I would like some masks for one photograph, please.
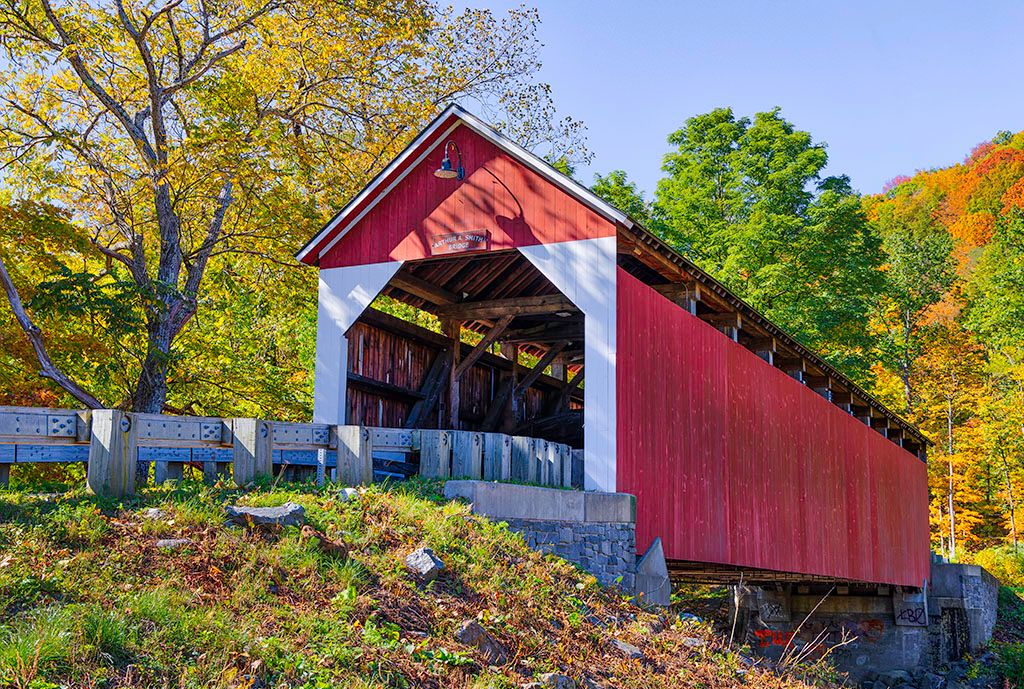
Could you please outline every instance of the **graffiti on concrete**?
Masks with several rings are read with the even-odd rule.
[[[762,629],[754,630],[755,635],[759,640],[761,648],[766,648],[772,646],[785,646],[790,644],[795,634],[793,631],[782,631]]]
[[[899,610],[896,616],[897,622],[902,622],[909,625],[915,625],[924,626],[928,623],[925,609],[922,605],[916,607],[905,607]]]

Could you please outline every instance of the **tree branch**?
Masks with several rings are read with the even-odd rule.
[[[52,380],[77,400],[92,409],[105,408],[101,402],[59,369],[53,362],[46,349],[41,330],[35,325],[27,314],[22,303],[19,295],[2,259],[0,259],[0,280],[10,305],[18,322],[31,344],[41,368],[39,375]]]

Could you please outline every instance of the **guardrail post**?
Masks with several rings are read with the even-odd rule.
[[[420,457],[420,475],[426,478],[447,478],[451,475],[452,445],[452,432],[440,430],[419,430],[418,434]]]
[[[87,475],[87,483],[90,490],[97,495],[106,495],[118,497],[134,493],[135,485],[137,451],[136,432],[134,420],[130,414],[117,410],[93,410],[91,421],[91,434]]]
[[[272,475],[272,437],[269,422],[257,419],[237,418],[232,421],[233,475],[235,484],[241,487],[260,477],[268,477]]]
[[[501,433],[484,433],[483,479],[490,481],[504,481],[509,479],[511,475],[511,437]]]
[[[352,486],[373,483],[372,434],[371,428],[345,425],[336,427],[338,440],[337,445],[337,481],[342,484]]]
[[[483,479],[482,465],[483,447],[482,434],[472,431],[452,431],[452,466],[451,473],[453,477],[475,479]]]

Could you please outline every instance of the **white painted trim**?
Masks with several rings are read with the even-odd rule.
[[[319,274],[318,309],[315,374],[314,381],[314,408],[313,419],[314,423],[345,424],[347,405],[347,332],[365,309],[381,291],[402,265],[400,261],[348,267],[321,269]]]
[[[616,236],[601,238],[522,247],[518,250],[572,302],[584,313],[585,320],[584,450],[584,489],[615,493],[617,452],[616,341]]]
[[[360,219],[387,194],[462,122],[474,131],[609,220],[631,227],[633,223],[628,216],[582,185],[558,171],[545,161],[497,131],[487,123],[456,104],[451,104],[418,135],[415,140],[334,217],[326,226],[295,255],[302,262],[316,246],[331,232],[346,220],[351,210],[374,194],[382,180],[408,161],[423,142],[436,133],[453,113],[460,120],[443,133],[438,139],[411,164],[365,209],[334,238],[328,246],[318,251],[318,257],[323,255]]]

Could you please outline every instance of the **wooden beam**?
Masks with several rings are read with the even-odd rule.
[[[373,393],[388,397],[392,397],[410,400],[419,400],[423,399],[423,395],[420,391],[413,390],[382,381],[378,381],[352,372],[348,372],[348,381],[350,386],[363,389]]]
[[[568,322],[553,322],[531,327],[512,330],[508,330],[498,340],[509,343],[544,343],[565,340],[578,340],[584,337],[584,324],[578,319],[562,319]]]
[[[456,319],[462,321],[499,318],[503,316],[539,315],[563,312],[575,313],[579,310],[566,298],[560,295],[546,295],[540,296],[472,302],[464,302],[441,307],[434,311],[441,319]]]
[[[697,315],[700,319],[717,328],[728,327],[739,329],[743,328],[743,323],[741,315],[737,312],[728,312],[726,313],[703,314]]]
[[[473,349],[456,367],[453,375],[456,380],[460,379],[464,373],[472,367],[495,341],[506,329],[513,319],[513,315],[508,315],[500,318],[479,343],[477,343]]]
[[[697,311],[697,303],[701,301],[701,297],[702,293],[700,285],[695,281],[686,281],[679,283],[672,283],[661,285],[654,285],[653,288],[663,296],[690,312],[691,314],[696,315]]]
[[[414,404],[405,422],[405,428],[417,428],[422,422],[433,410],[439,399],[442,388],[442,383],[447,377],[451,364],[451,354],[449,349],[443,349],[436,354],[433,362],[421,386],[420,391],[423,396],[421,400]]]
[[[459,296],[409,273],[398,271],[389,282],[389,286],[398,288],[412,295],[423,299],[435,305],[450,305],[459,301]]]

